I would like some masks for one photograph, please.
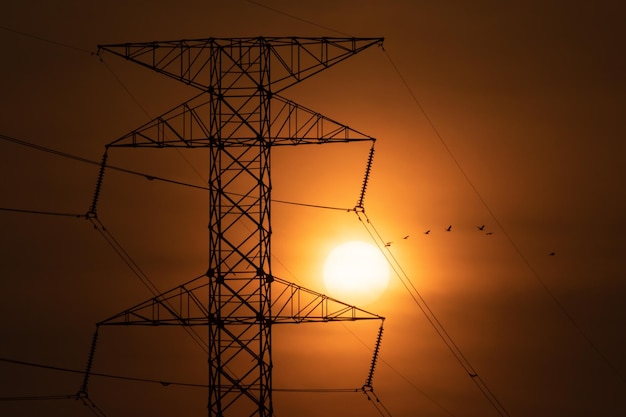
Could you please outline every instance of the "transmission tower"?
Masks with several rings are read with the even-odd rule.
[[[383,38],[328,38],[256,37],[252,38],[215,38],[106,45],[99,46],[99,53],[111,53],[198,89],[198,95],[108,145],[106,150],[116,147],[156,147],[205,148],[209,150],[209,255],[208,270],[205,274],[102,321],[97,325],[161,325],[208,326],[208,415],[213,417],[272,416],[272,325],[284,323],[317,322],[382,319],[384,318],[273,276],[270,256],[271,226],[270,222],[271,184],[270,155],[272,147],[375,140],[283,97],[280,92],[372,46],[382,44]],[[96,217],[96,207],[102,176],[100,176],[90,215]],[[370,386],[375,357],[365,385]],[[86,396],[87,382],[86,377],[82,390]],[[362,208],[362,195],[357,205]]]

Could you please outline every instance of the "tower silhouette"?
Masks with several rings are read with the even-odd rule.
[[[366,141],[374,139],[289,100],[280,95],[282,91],[372,46],[382,44],[383,38],[331,38],[255,37],[251,38],[215,38],[106,45],[99,46],[99,53],[111,53],[198,89],[199,94],[108,145],[106,150],[117,147],[160,148],[166,147],[205,148],[209,150],[209,223],[208,270],[205,274],[102,321],[97,325],[161,325],[208,326],[208,415],[213,417],[272,416],[272,325],[291,323],[384,319],[379,316],[273,276],[271,266],[271,177],[270,156],[272,147]],[[90,215],[95,216],[102,174],[99,179]],[[370,386],[375,357],[365,385]],[[356,206],[362,209],[362,194]],[[82,390],[86,394],[86,377]]]

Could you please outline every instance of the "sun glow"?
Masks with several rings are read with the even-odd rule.
[[[368,304],[379,298],[387,287],[389,280],[389,269],[387,261],[381,252],[376,246],[361,241],[350,241],[335,247],[329,254],[326,259],[323,270],[323,278],[329,296],[346,303],[360,306]]]

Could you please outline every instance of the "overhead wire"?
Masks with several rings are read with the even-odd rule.
[[[267,5],[253,0],[244,0],[249,3],[266,9],[276,13],[290,18],[319,28],[337,33],[341,35],[347,36],[351,37],[351,35],[349,34],[327,26],[321,25],[309,20],[307,20],[297,16],[283,11]]]
[[[357,216],[376,245],[386,258],[393,271],[410,295],[414,302],[426,318],[428,322],[433,328],[457,361],[493,408],[502,416],[510,416],[507,411],[459,348],[422,296],[421,294],[415,287],[402,267],[386,245],[383,239],[367,216],[364,211],[356,211]],[[383,251],[384,247],[388,251]]]
[[[122,245],[104,225],[98,217],[90,216],[89,220],[98,232],[111,247],[114,251],[155,298],[156,298],[162,293],[159,289],[143,270],[134,260]],[[183,329],[204,352],[208,354],[208,343],[198,335],[195,330],[186,326],[182,326]],[[164,301],[169,305],[169,300]]]
[[[6,207],[0,207],[0,211],[7,211],[23,213],[32,214],[44,215],[53,216],[69,217],[80,218],[86,218],[87,214],[70,213],[64,212],[42,211],[38,210],[22,209]]]
[[[383,417],[391,417],[392,415],[385,405],[382,402],[372,389],[363,389],[362,393],[363,392],[371,403],[377,412]]]
[[[177,386],[191,388],[207,388],[210,386],[205,383],[193,383],[170,380],[164,380],[135,377],[105,373],[97,372],[90,372],[91,376],[127,381],[131,382],[146,383],[164,386],[164,387],[173,386]],[[289,388],[275,387],[273,391],[281,392],[322,393],[357,393],[362,391],[363,388]],[[26,361],[0,357],[0,361],[19,365],[33,367],[55,371],[85,375],[86,371],[76,369],[61,367]],[[0,397],[0,400],[9,401],[18,401],[22,399],[35,398],[35,396],[27,397],[21,397],[14,396],[10,397]],[[65,396],[48,396],[51,397],[68,397],[75,398],[77,394],[73,394]]]
[[[0,133],[0,139],[5,141],[62,157],[97,166],[101,166],[101,162],[91,159],[75,155],[52,148],[40,145]],[[150,181],[158,181],[180,186],[185,187],[208,191],[209,187],[185,182],[125,168],[113,165],[107,164],[105,168],[131,175],[142,177]],[[350,212],[355,210],[353,208],[323,205],[306,203],[279,199],[270,200],[275,203],[315,208]],[[41,214],[60,215],[79,217],[86,217],[82,214],[49,212],[40,212],[33,210],[8,208],[2,208],[7,211],[18,211],[35,214]],[[237,195],[244,196],[242,193]]]
[[[51,44],[62,47],[70,49],[83,53],[91,55],[95,55],[95,52],[79,47],[47,38],[40,36],[24,32],[1,25],[0,24],[0,29],[34,39]]]
[[[550,288],[522,251],[515,241],[507,231],[477,188],[450,148],[415,94],[391,57],[384,47],[380,47],[407,91],[439,141],[473,192],[499,228],[513,249],[540,285],[549,298],[563,315],[570,324],[579,334],[582,338],[611,371],[620,379],[622,383],[626,384],[626,377],[610,360],[584,331],[577,321]]]
[[[43,396],[45,395],[37,396],[16,396],[0,397],[0,401],[31,401],[54,400],[59,400],[76,399],[76,394],[67,394],[65,395],[49,395]]]

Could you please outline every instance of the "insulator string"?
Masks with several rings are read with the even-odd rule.
[[[91,347],[84,376],[83,382],[80,389],[78,394],[79,396],[83,395],[87,396],[87,390],[88,382],[90,374],[95,353],[96,346],[98,338],[98,328],[97,326],[93,336]]]
[[[383,323],[381,323],[379,329],[375,346],[368,376],[365,383],[364,387],[372,388],[372,381],[374,372],[377,362],[380,349],[381,342],[384,328],[383,327]]]
[[[369,177],[372,165],[374,154],[375,149],[373,143],[370,149],[366,169],[363,182],[361,189],[360,195],[356,205],[355,209],[359,209],[363,210],[365,206],[363,206],[365,195],[369,180]]]
[[[97,208],[97,204],[99,197],[101,189],[108,156],[108,147],[103,155],[99,173],[93,198],[92,203],[89,209],[88,214],[89,217],[98,217],[96,212]]]

